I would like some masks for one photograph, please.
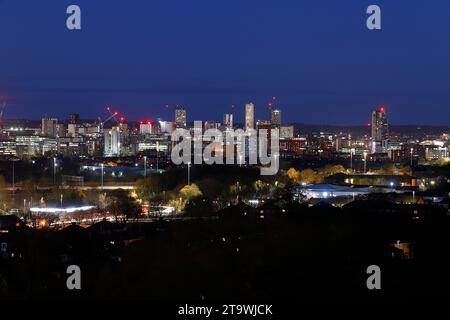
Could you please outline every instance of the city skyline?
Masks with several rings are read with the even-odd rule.
[[[260,111],[254,103],[245,103],[241,106],[232,105],[230,111],[224,110],[218,110],[218,115],[208,118],[192,118],[190,110],[183,105],[177,105],[163,116],[154,116],[147,112],[142,112],[141,116],[130,118],[125,113],[121,113],[120,109],[116,108],[117,116],[122,116],[122,122],[128,122],[145,123],[149,121],[153,121],[160,120],[165,122],[174,120],[174,113],[179,108],[183,109],[186,115],[186,122],[191,124],[195,121],[224,121],[224,115],[232,115],[232,122],[237,125],[242,125],[245,127],[245,122],[246,105],[252,104],[254,108],[253,116],[255,124],[259,120],[265,120],[272,121],[273,113],[276,112],[284,113],[284,109],[279,107],[264,107]],[[420,122],[414,123],[396,123],[392,121],[392,117],[389,112],[389,108],[384,105],[375,105],[368,109],[365,122],[357,123],[338,123],[331,121],[327,121],[311,122],[292,119],[288,121],[282,121],[286,124],[317,125],[332,126],[369,127],[373,124],[372,113],[381,108],[388,114],[390,119],[389,124],[393,126],[416,126],[439,127],[449,127],[450,124],[428,124]],[[42,119],[55,119],[64,123],[70,123],[74,114],[69,110],[64,110],[59,117],[54,114],[43,113],[34,117],[17,117],[19,118],[10,117],[4,115],[2,121],[6,122],[13,121],[42,121]],[[84,121],[95,122],[105,116],[105,110],[110,107],[99,107],[98,115],[91,117],[83,116],[83,114],[77,113],[78,121]],[[9,112],[9,103],[6,102],[5,113]]]
[[[0,301],[42,301],[47,306],[88,301],[140,301],[152,318],[160,308],[164,318],[273,317],[282,319],[302,311],[298,302],[308,299],[349,299],[375,301],[391,299],[402,309],[409,307],[398,299],[448,296],[450,257],[450,48],[447,23],[450,13],[450,2],[398,1],[275,1],[271,0],[185,1],[0,0]]]

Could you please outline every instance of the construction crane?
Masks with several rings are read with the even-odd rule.
[[[110,114],[110,118],[109,116],[108,120],[113,119],[114,119],[117,124],[120,124],[120,121],[115,117],[119,115],[119,114],[120,113],[111,111],[111,108],[107,106],[106,109],[109,114]]]
[[[278,97],[273,96],[271,100],[270,99],[267,105],[269,110],[273,110],[272,109],[275,105],[277,98]]]
[[[110,120],[114,118],[116,121],[117,123],[117,119],[115,118],[118,114],[118,112],[113,112],[109,117],[104,120],[102,120],[99,116],[98,119],[100,122],[100,126],[101,132],[103,132],[104,126],[104,124],[108,122]]]

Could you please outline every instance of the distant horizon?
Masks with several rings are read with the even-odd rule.
[[[345,126],[349,127],[358,128],[363,128],[368,127],[368,125],[348,124],[319,123],[292,122],[284,122],[280,125],[292,125],[315,126],[320,126],[341,127]],[[450,125],[440,124],[395,124],[389,123],[389,127],[444,127],[450,129]],[[40,118],[4,118],[2,122],[27,121],[33,121],[40,122],[44,117]],[[79,123],[87,123],[94,122],[98,119],[94,118],[91,119],[87,118],[80,118]],[[192,123],[195,121],[216,121],[222,123],[223,119],[222,120],[212,119],[199,119],[195,120],[187,121],[188,124]],[[55,118],[64,122],[70,121],[70,114],[69,117],[63,118],[49,116],[49,118]],[[142,120],[126,119],[125,123],[135,122],[138,123]],[[244,122],[240,121],[234,123],[234,125],[244,125]],[[169,120],[169,119],[162,118],[162,121],[167,121],[174,122],[174,119]],[[271,120],[269,119],[255,119],[255,125],[257,120]],[[147,120],[148,118],[144,119]]]

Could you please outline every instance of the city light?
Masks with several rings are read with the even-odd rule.
[[[88,211],[92,210],[96,208],[96,206],[82,206],[78,207],[60,208],[51,208],[47,207],[45,208],[33,207],[29,210],[33,213],[46,213],[59,214],[76,213],[74,212]]]

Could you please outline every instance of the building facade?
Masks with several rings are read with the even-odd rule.
[[[387,116],[384,107],[381,107],[377,110],[372,112],[372,121],[371,125],[372,133],[372,153],[387,153],[388,151],[389,136]]]

